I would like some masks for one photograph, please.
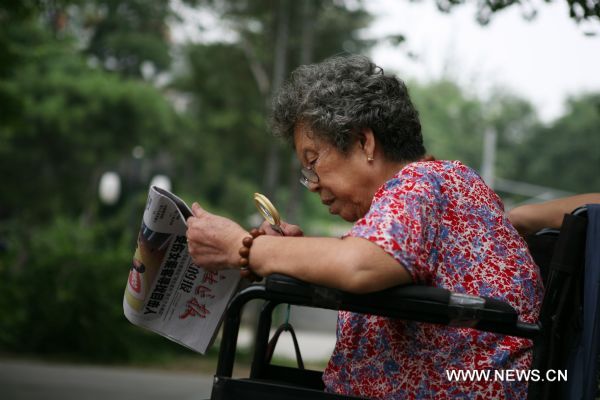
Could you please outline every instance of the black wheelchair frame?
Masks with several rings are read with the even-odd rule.
[[[581,284],[585,250],[586,210],[582,209],[565,216],[560,232],[545,230],[527,239],[530,249],[541,270],[546,290],[538,323],[529,324],[519,321],[517,312],[509,305],[496,299],[452,293],[446,289],[414,285],[391,288],[380,292],[359,295],[311,284],[281,275],[274,275],[267,278],[264,284],[250,286],[235,295],[228,307],[225,317],[217,367],[210,400],[255,399],[358,399],[354,397],[323,392],[322,371],[271,365],[268,346],[273,311],[278,304],[286,304],[381,315],[387,317],[461,327],[532,339],[534,343],[532,370],[566,369],[569,344],[580,310],[579,288]],[[264,300],[256,330],[254,354],[249,378],[232,378],[241,317],[244,305],[255,298]],[[528,399],[561,399],[563,382],[538,382],[529,383]]]

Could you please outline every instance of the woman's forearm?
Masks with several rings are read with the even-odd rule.
[[[279,273],[294,277],[309,282],[357,293],[376,291],[412,281],[408,271],[381,248],[368,240],[350,237],[344,239],[326,238],[287,237],[264,235],[255,238],[250,246],[244,245],[245,252],[249,251],[249,264],[252,271],[261,276]],[[228,268],[239,268],[241,247],[248,234],[243,228],[231,220],[207,212],[194,202],[192,209],[194,216],[187,219],[188,226],[187,235],[189,252],[194,263],[212,270]],[[303,234],[298,227],[288,226],[285,234]]]
[[[564,214],[570,213],[576,208],[586,204],[596,203],[600,203],[600,193],[592,193],[588,194],[577,195],[535,204],[529,204],[517,207],[509,211],[508,218],[521,234],[528,234],[533,233],[543,228],[558,228],[561,226]]]
[[[363,293],[381,290],[390,287],[411,282],[411,278],[406,269],[382,249],[376,245],[364,239],[349,237],[344,239],[299,237],[295,238],[268,236],[262,236],[254,240],[250,255],[250,264],[253,271],[263,276],[278,273],[294,277],[301,280],[356,293]]]

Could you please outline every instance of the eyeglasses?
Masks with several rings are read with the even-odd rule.
[[[311,168],[314,168],[314,164],[309,167],[302,167],[301,170],[301,176],[299,180],[301,184],[307,188],[307,189],[311,189],[310,188],[309,184],[311,183],[315,184],[319,182],[319,177],[315,171]]]
[[[316,184],[320,181],[319,177],[315,171],[315,168],[318,162],[320,162],[325,155],[329,154],[331,148],[322,148],[316,159],[313,160],[308,167],[301,167],[301,176],[299,179],[300,183],[308,189],[311,190],[310,184]]]
[[[319,183],[319,177],[315,171],[315,167],[322,157],[328,151],[325,151],[318,155],[317,158],[312,161],[308,167],[301,167],[301,176],[299,180],[301,184],[310,190],[310,183],[315,184]]]

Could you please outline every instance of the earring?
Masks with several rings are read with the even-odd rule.
[[[373,156],[367,156],[367,161],[370,162],[374,161],[374,160]]]

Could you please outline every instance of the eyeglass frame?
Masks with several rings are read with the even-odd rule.
[[[311,189],[309,185],[311,183],[315,184],[319,183],[319,177],[314,169],[316,165],[321,159],[321,157],[327,152],[323,152],[316,157],[310,164],[308,167],[302,167],[300,171],[301,175],[299,179],[300,183],[305,187],[310,190]]]
[[[313,165],[309,167],[302,167],[300,171],[301,173],[301,177],[300,175],[299,181],[302,185],[308,189],[310,189],[309,184],[310,186],[310,183],[316,184],[319,182],[319,178],[318,174],[314,171],[314,165]]]

